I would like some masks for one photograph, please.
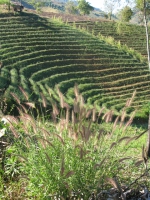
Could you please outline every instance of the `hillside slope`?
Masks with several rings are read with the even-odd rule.
[[[147,54],[146,43],[146,39],[145,28],[146,27],[133,24],[124,24],[118,23],[114,21],[76,21],[75,23],[76,27],[85,28],[88,32],[93,33],[96,35],[98,35],[100,34],[106,37],[113,37],[116,41],[120,41],[121,44],[126,45],[130,48],[132,48],[137,51],[141,53],[144,56],[148,55]],[[74,22],[70,22],[69,24],[72,25],[70,24],[74,25]]]
[[[150,75],[146,64],[142,63],[131,55],[114,47],[84,31],[81,31],[53,19],[45,19],[33,14],[22,13],[22,16],[5,16],[0,18],[0,41],[1,45],[0,54],[1,67],[0,74],[0,88],[5,96],[10,97],[10,92],[13,92],[20,96],[20,98],[24,98],[19,89],[18,86],[22,86],[32,101],[40,102],[42,101],[43,93],[47,100],[51,100],[52,96],[57,99],[57,96],[55,90],[55,85],[58,84],[59,88],[67,96],[69,104],[73,102],[72,98],[74,98],[73,91],[74,84],[77,83],[88,104],[96,103],[97,105],[118,110],[124,105],[127,99],[131,97],[133,92],[137,91],[134,103],[134,106],[141,106],[149,101],[150,93]]]

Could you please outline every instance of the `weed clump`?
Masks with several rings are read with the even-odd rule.
[[[130,126],[132,122],[134,113],[127,121],[126,116],[126,109],[130,106],[135,94],[128,101],[120,113],[116,118],[114,122],[112,122],[113,111],[106,111],[104,107],[99,110],[95,106],[88,108],[82,96],[79,92],[78,88],[75,84],[74,91],[75,96],[73,105],[72,107],[65,102],[65,97],[57,87],[57,92],[60,99],[60,104],[52,103],[52,110],[46,112],[49,117],[45,116],[38,116],[35,118],[32,113],[36,106],[31,102],[25,102],[22,104],[17,96],[14,96],[18,104],[18,110],[19,114],[17,117],[5,116],[8,122],[6,135],[2,136],[10,140],[4,151],[2,159],[2,179],[3,185],[11,184],[3,193],[8,199],[16,193],[10,192],[15,182],[19,181],[15,191],[19,186],[23,189],[19,189],[21,198],[52,199],[70,199],[74,198],[83,199],[100,199],[109,195],[117,195],[117,198],[125,199],[126,192],[133,187],[148,183],[146,178],[149,176],[148,157],[148,151],[143,147],[144,141],[143,142],[144,135],[147,131],[136,130]],[[47,103],[45,99],[43,94],[43,108],[46,109]],[[113,185],[113,191],[110,191],[110,185]],[[139,155],[142,148],[142,156]]]

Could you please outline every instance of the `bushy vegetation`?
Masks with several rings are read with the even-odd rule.
[[[78,90],[77,85],[74,88],[75,100],[72,108],[65,102],[63,94],[57,89],[60,100],[60,106],[52,102],[52,109],[47,111],[47,103],[44,97],[41,107],[43,115],[38,115],[39,112],[34,103],[27,101],[22,104],[16,94],[12,94],[18,106],[19,113],[18,117],[7,115],[2,118],[8,121],[6,124],[0,123],[1,129],[5,131],[0,138],[0,144],[5,146],[2,152],[1,167],[1,189],[0,198],[11,199],[19,198],[24,199],[72,199],[70,198],[87,199],[90,197],[94,199],[101,199],[103,192],[109,189],[112,183],[118,185],[116,188],[118,197],[123,193],[132,188],[140,188],[141,184],[149,187],[148,175],[149,165],[144,147],[142,156],[141,157],[142,147],[145,143],[147,130],[137,129],[130,126],[134,117],[134,112],[131,118],[127,118],[126,114],[127,110],[131,105],[133,98],[129,99],[126,105],[122,110],[119,116],[113,121],[113,110],[106,111],[104,108],[99,109],[95,106],[88,108]],[[23,96],[27,94],[22,90]],[[135,197],[135,193],[132,195]]]

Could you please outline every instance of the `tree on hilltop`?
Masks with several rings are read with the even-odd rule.
[[[148,21],[148,17],[150,14],[150,0],[135,0],[136,6],[141,12],[143,16],[143,19],[145,26],[146,35],[147,47],[148,63],[149,69],[150,71],[150,57],[149,42],[148,27],[147,23]]]
[[[111,20],[114,9],[115,9],[119,2],[119,0],[105,0],[104,3],[106,12],[109,19]]]
[[[77,6],[79,11],[80,11],[81,14],[86,15],[86,14],[89,15],[92,10],[93,12],[94,8],[95,7],[93,7],[87,2],[85,1],[87,0],[78,0],[78,6]]]
[[[126,6],[120,11],[119,15],[120,14],[121,21],[128,22],[129,22],[133,14],[133,13],[132,9],[128,6]]]
[[[65,6],[65,9],[67,13],[72,14],[78,14],[78,9],[74,2],[72,1],[68,1]]]

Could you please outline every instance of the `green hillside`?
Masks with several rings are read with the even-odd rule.
[[[125,44],[129,47],[139,52],[144,56],[148,55],[147,54],[146,47],[146,38],[145,27],[143,26],[132,24],[125,24],[113,21],[95,21],[97,22],[91,21],[78,21],[75,23],[76,25],[76,27],[84,28],[88,31],[92,33],[92,31],[95,35],[99,35],[99,34],[103,35],[107,37],[113,37],[116,41],[120,41],[121,44]],[[73,22],[69,22],[70,26],[74,24]]]
[[[85,31],[81,31],[55,19],[40,18],[39,16],[31,14],[23,13],[22,16],[1,15],[0,22],[0,42],[1,46],[0,51],[0,60],[1,64],[0,77],[0,84],[1,94],[10,98],[10,92],[15,92],[23,101],[24,98],[18,86],[22,86],[30,98],[30,101],[41,102],[44,95],[47,100],[51,100],[51,98],[58,100],[58,96],[56,92],[56,84],[68,99],[68,103],[72,104],[74,96],[73,88],[76,82],[86,101],[89,105],[94,103],[100,106],[104,106],[107,108],[111,108],[118,110],[124,106],[127,99],[132,97],[131,96],[136,89],[136,94],[133,106],[135,107],[144,105],[149,102],[150,92],[150,76],[147,65],[141,62],[130,54],[106,43],[105,41],[99,39]],[[103,31],[111,34],[112,28],[109,32],[107,27],[114,27],[113,22],[110,26],[106,26],[110,23],[104,25],[105,29],[100,26],[104,23],[95,23],[95,30],[99,28]],[[123,39],[128,37],[119,36]],[[88,22],[89,26],[92,22]],[[88,24],[81,23],[86,26]]]

